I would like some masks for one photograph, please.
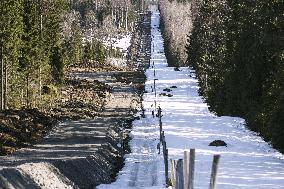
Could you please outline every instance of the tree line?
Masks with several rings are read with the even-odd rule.
[[[24,106],[29,107],[36,106],[39,102],[42,95],[42,85],[53,82],[60,82],[63,70],[62,68],[63,56],[63,39],[61,35],[61,24],[68,9],[68,4],[63,0],[53,1],[33,0],[6,0],[1,2],[0,35],[0,44],[1,52],[0,56],[1,70],[1,109],[6,109],[10,107],[17,108]]]
[[[64,74],[67,67],[74,64],[89,62],[98,62],[103,64],[108,56],[116,56],[120,54],[114,49],[109,50],[102,42],[107,37],[112,37],[119,33],[129,31],[134,27],[135,17],[137,13],[136,10],[141,8],[143,0],[66,0],[5,0],[0,2],[0,75],[1,79],[0,84],[0,109],[37,108],[45,107],[51,104],[52,100],[58,95],[57,86],[64,85]]]
[[[200,88],[200,92],[205,98],[212,111],[219,115],[224,115],[239,116],[246,119],[247,126],[261,134],[265,140],[270,141],[275,147],[284,153],[284,52],[284,35],[283,31],[284,27],[284,6],[283,1],[279,0],[268,1],[262,0],[254,0],[250,1],[242,0],[222,0],[218,1],[212,0],[193,0],[185,3],[195,3],[194,9],[191,9],[190,15],[193,20],[193,25],[192,29],[188,31],[188,43],[186,47],[187,55],[187,64],[195,69],[199,80]]]

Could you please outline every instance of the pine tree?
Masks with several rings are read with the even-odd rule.
[[[44,28],[43,33],[44,35],[45,53],[49,55],[49,59],[50,59],[49,63],[52,71],[52,79],[56,84],[56,82],[60,83],[63,81],[64,65],[65,60],[59,61],[54,61],[54,57],[61,56],[63,59],[62,51],[63,45],[64,47],[62,33],[62,28],[61,24],[63,23],[64,16],[67,12],[68,8],[68,2],[64,0],[62,0],[52,1],[50,0],[45,2],[44,8],[44,12],[43,13],[45,18],[44,23]],[[63,65],[58,65],[60,63]]]
[[[17,71],[19,63],[20,50],[22,45],[21,37],[23,33],[23,25],[22,21],[23,7],[23,0],[6,0],[0,2],[0,9],[1,13],[0,22],[0,43],[1,55],[0,59],[3,72],[1,79],[1,109],[17,107],[20,103],[21,83],[21,74]]]
[[[41,24],[41,20],[39,16],[40,7],[37,1],[24,0],[24,14],[23,18],[24,24],[24,34],[22,38],[23,44],[21,55],[20,64],[20,70],[24,75],[25,85],[23,86],[25,93],[24,98],[25,96],[25,103],[26,107],[34,107],[36,104],[36,97],[39,93],[38,88],[38,82],[39,72],[36,70],[40,70],[41,62],[42,47],[41,36],[41,30],[40,26]]]

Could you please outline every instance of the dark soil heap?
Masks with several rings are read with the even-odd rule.
[[[35,109],[28,109],[26,110],[7,110],[0,113],[0,155],[5,155],[14,152],[17,148],[24,147],[37,143],[50,131],[57,121],[53,118]]]

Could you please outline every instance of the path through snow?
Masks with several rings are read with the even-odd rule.
[[[131,146],[132,153],[126,156],[125,166],[120,173],[116,182],[110,185],[101,185],[97,188],[103,189],[132,188],[165,188],[164,183],[163,160],[161,156],[157,154],[156,148],[159,136],[158,119],[152,117],[151,111],[155,109],[155,101],[162,109],[163,116],[162,120],[169,152],[169,159],[177,159],[183,157],[183,151],[192,148],[196,148],[196,158],[195,189],[202,189],[208,188],[211,165],[213,154],[221,154],[217,189],[279,189],[284,188],[284,156],[273,149],[257,135],[247,129],[244,125],[244,120],[240,118],[230,117],[218,117],[209,112],[207,104],[204,101],[198,94],[198,82],[193,71],[188,68],[180,68],[180,71],[175,71],[174,68],[168,67],[164,53],[163,41],[159,27],[160,16],[158,10],[154,10],[151,17],[152,35],[152,51],[151,68],[146,71],[147,78],[146,87],[147,93],[144,94],[144,98],[143,105],[145,109],[145,118],[135,121],[133,126]],[[216,147],[208,146],[209,143],[218,139],[224,140],[228,145],[227,147]],[[154,84],[154,78],[156,83],[157,95],[152,91]],[[172,97],[158,95],[162,93],[171,94]],[[167,88],[171,90],[170,92],[162,91]]]

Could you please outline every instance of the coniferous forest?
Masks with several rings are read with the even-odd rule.
[[[57,87],[64,84],[64,71],[71,65],[89,62],[97,62],[103,64],[108,56],[120,56],[120,52],[116,52],[116,49],[107,49],[102,43],[105,36],[111,37],[116,36],[117,33],[133,29],[135,14],[134,9],[138,1],[102,1],[98,0],[94,1],[90,0],[83,1],[79,0],[5,0],[1,2],[0,34],[1,92],[1,110],[19,108],[40,108],[45,107],[51,103],[56,96]]]
[[[284,26],[284,6],[283,1],[279,0],[271,1],[246,1],[224,0],[218,1],[212,0],[174,1],[164,0],[160,2],[160,7],[163,21],[162,26],[164,32],[166,45],[170,47],[166,55],[176,62],[183,59],[182,54],[187,53],[187,65],[193,67],[196,71],[200,87],[200,94],[204,96],[212,111],[219,115],[226,115],[237,116],[245,118],[248,127],[257,132],[266,140],[271,142],[274,146],[284,152],[284,61],[284,36],[283,32]],[[179,19],[178,15],[188,15],[191,19],[191,24],[183,24],[174,28],[177,30],[187,30],[183,32],[176,36],[171,33],[175,31],[169,27],[173,24],[178,23],[177,18]],[[182,41],[187,37],[187,45],[184,47],[175,46],[171,48],[171,45],[179,43],[182,37]],[[190,8],[186,10],[182,9],[178,12],[172,11],[170,7],[180,7],[189,6]],[[183,61],[179,61],[179,65],[184,65]]]

